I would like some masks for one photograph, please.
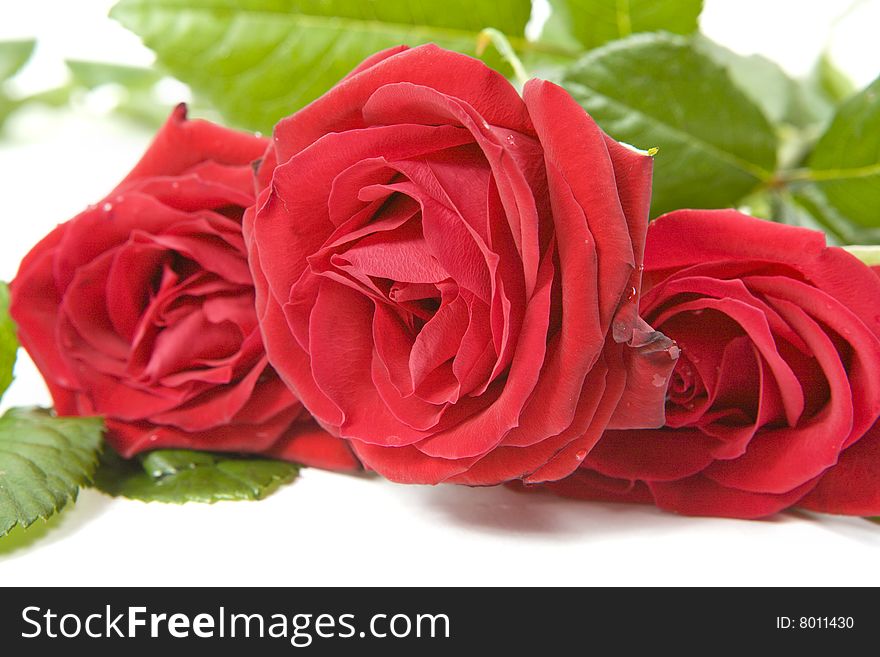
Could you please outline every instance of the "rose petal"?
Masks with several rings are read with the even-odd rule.
[[[188,120],[186,104],[181,103],[174,110],[138,163],[116,189],[115,193],[121,192],[131,183],[156,176],[169,176],[181,174],[207,160],[221,164],[242,165],[259,158],[266,148],[267,140],[242,132],[234,131],[204,120]]]
[[[667,319],[671,314],[694,313],[711,310],[724,314],[741,327],[744,334],[748,336],[770,368],[783,394],[782,398],[789,424],[794,425],[803,412],[805,402],[802,387],[796,375],[784,358],[780,355],[776,340],[768,322],[767,315],[761,308],[751,305],[744,300],[728,297],[718,299],[703,297],[693,301],[676,305],[654,319],[658,326],[665,327]],[[718,336],[713,330],[714,326],[712,315],[699,315],[694,314],[689,319],[681,339],[684,343],[690,335],[702,333],[707,336]],[[675,339],[677,333],[670,331],[670,335]]]
[[[826,292],[794,281],[782,286],[776,278],[750,277],[749,285],[776,299],[785,300],[802,308],[824,326],[828,327],[850,345],[853,352],[851,359],[846,353],[842,357],[847,360],[847,375],[851,382],[854,403],[853,430],[843,446],[847,446],[872,426],[880,411],[880,379],[874,375],[880,354],[880,336],[867,325],[862,323],[854,310],[842,304]],[[869,279],[874,277],[869,273]]]
[[[290,408],[283,411],[269,421],[258,425],[232,424],[214,427],[204,432],[190,433],[168,425],[160,426],[150,423],[128,421],[124,422],[111,418],[106,419],[107,428],[106,440],[121,455],[126,458],[147,450],[172,448],[245,453],[263,452],[271,447],[283,432],[289,428],[300,412],[299,408]]]
[[[70,395],[64,389],[75,388],[75,380],[61,351],[61,346],[57,341],[55,325],[62,296],[55,283],[52,267],[58,245],[62,242],[70,224],[63,224],[52,231],[31,250],[22,261],[17,274],[10,284],[10,314],[17,324],[18,339],[34,361],[49,386],[57,406],[59,398]],[[66,399],[65,407],[71,407],[70,400]]]
[[[594,394],[581,395],[572,422],[566,431],[522,447],[503,444],[485,455],[467,471],[450,479],[451,483],[478,485],[493,478],[505,481],[521,478],[534,472],[573,441],[588,435],[585,442],[596,438],[604,429],[608,411],[604,418],[600,407],[603,399],[610,399],[606,406],[613,406],[617,402],[623,383],[623,375],[611,376],[603,355],[591,369],[584,382],[584,387]],[[565,461],[573,470],[579,466],[591,445],[576,452]]]
[[[370,338],[372,331],[372,302],[344,286],[331,281],[323,281],[310,316],[310,335],[311,374],[323,393],[340,408],[344,416],[337,430],[342,437],[391,446],[407,445],[425,438],[429,434],[415,430],[396,419],[381,400],[371,380],[373,353]]]
[[[597,255],[599,316],[603,332],[607,331],[621,301],[625,298],[633,272],[637,271],[636,255],[630,232],[629,220],[623,211],[617,186],[633,185],[637,186],[643,182],[643,176],[617,181],[604,135],[595,123],[564,89],[547,81],[530,80],[523,90],[524,98],[544,149],[545,162],[560,172],[591,171],[589,176],[568,175],[563,177],[580,207],[585,209],[587,222]],[[645,218],[634,218],[633,230],[645,222]],[[560,233],[558,240],[565,240],[565,233]],[[551,198],[555,191],[551,182]]]
[[[433,255],[423,237],[420,225],[414,221],[410,221],[395,229],[361,239],[354,245],[344,251],[341,256],[365,274],[397,281],[420,283],[435,283],[447,279],[449,275]]]
[[[816,484],[815,480],[809,481],[791,490],[776,494],[751,492],[739,489],[726,487],[702,475],[696,475],[688,478],[669,482],[653,482],[648,484],[658,507],[686,515],[699,516],[715,516],[750,519],[770,516],[791,506],[804,497]]]
[[[364,442],[354,439],[349,442],[361,462],[370,469],[374,470],[391,481],[404,484],[418,484],[443,482],[460,473],[465,472],[476,459],[443,459],[426,455],[413,446],[389,448]],[[393,456],[389,458],[389,449],[393,449]]]
[[[583,467],[593,469],[606,476],[630,480],[666,481],[684,478],[698,473],[715,460],[710,450],[713,441],[696,429],[607,431],[586,457]]]
[[[391,159],[402,159],[467,142],[467,131],[447,126],[388,126],[328,135],[275,170],[272,186],[264,199],[262,194],[258,211],[245,222],[245,236],[252,245],[285,244],[281,251],[261,249],[256,254],[266,282],[271,285],[274,297],[286,300],[294,283],[299,279],[309,256],[316,253],[333,232],[334,227],[328,216],[327,204],[333,180],[353,162],[382,155]]]
[[[783,263],[804,275],[812,285],[837,299],[859,317],[873,333],[880,335],[880,317],[866,307],[865,298],[880,298],[880,277],[874,276],[858,259],[841,249],[826,247],[825,237],[821,232],[757,219],[732,210],[680,210],[658,218],[649,227],[649,247],[646,254],[646,273],[678,269],[699,262],[750,262]]]
[[[774,307],[801,336],[815,355],[830,386],[830,400],[814,417],[803,420],[795,427],[780,429],[766,429],[753,439],[744,455],[734,461],[719,461],[706,470],[706,475],[723,486],[758,493],[784,494],[814,478],[836,462],[843,443],[849,437],[853,424],[853,400],[847,374],[833,345],[823,329],[800,308],[791,302],[780,300],[772,300]]]
[[[326,94],[302,110],[282,120],[276,125],[274,133],[278,162],[287,162],[291,157],[330,132],[345,132],[365,127],[361,111],[372,94],[386,84],[404,82],[431,87],[442,93],[456,97],[472,106],[489,124],[507,127],[526,133],[532,132],[530,119],[515,89],[503,76],[472,57],[441,50],[436,46],[431,44],[390,54],[386,57],[378,56],[378,60],[343,81]],[[438,56],[442,59],[443,75],[437,75]]]
[[[880,423],[876,425],[842,453],[838,462],[823,474],[815,487],[798,505],[817,512],[843,514],[858,516],[880,516]]]
[[[299,463],[306,466],[341,472],[356,472],[362,470],[361,465],[346,442],[329,434],[312,421],[297,423],[268,449],[263,452],[266,456]]]
[[[643,482],[623,480],[605,476],[589,469],[581,468],[566,478],[555,482],[549,482],[540,488],[546,488],[561,496],[590,501],[629,503],[652,504],[654,499],[650,491]],[[524,490],[534,490],[528,487]]]
[[[484,116],[460,98],[444,94],[435,88],[400,82],[378,88],[364,108],[364,117],[368,124],[408,123],[433,125],[440,124],[460,125],[469,131],[480,148],[480,153],[470,151],[477,164],[487,160],[491,169],[519,256],[527,295],[533,294],[539,259],[538,217],[535,195],[522,169],[507,162],[508,151]],[[450,170],[456,181],[448,181],[450,187],[457,185],[470,186],[474,182],[468,171],[469,158],[467,153],[458,152],[455,157],[456,167]],[[448,206],[463,209],[454,203],[445,192],[441,194],[437,190],[444,190],[444,186],[434,173],[431,177],[432,186],[422,176],[418,184],[422,188],[435,190],[431,197]],[[411,179],[416,179],[417,172],[406,172]],[[540,150],[533,150],[533,157],[540,157]],[[528,138],[520,135],[521,141]]]
[[[626,374],[626,384],[615,410],[608,420],[607,428],[612,429],[625,429],[654,428],[663,426],[665,419],[665,404],[667,384],[679,356],[679,351],[674,342],[658,331],[654,331],[638,317],[634,317],[637,323],[628,342],[622,346],[623,367]]]
[[[446,432],[439,432],[418,444],[418,449],[429,455],[444,458],[466,458],[484,454],[499,443],[510,430],[518,425],[519,413],[532,393],[538,380],[546,346],[550,299],[550,292],[554,271],[551,258],[545,258],[539,271],[536,294],[527,308],[518,342],[503,391],[495,402],[470,418],[467,422]],[[502,479],[490,483],[501,483]]]

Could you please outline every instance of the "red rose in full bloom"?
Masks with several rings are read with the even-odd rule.
[[[651,158],[609,138],[561,87],[537,79],[527,83],[522,98],[506,79],[475,59],[430,46],[391,49],[369,59],[322,98],[278,124],[259,176],[264,186],[255,210],[246,213],[244,227],[256,288],[257,308],[270,362],[324,428],[348,440],[364,464],[398,482],[487,485],[520,478],[535,482],[560,479],[574,470],[607,427],[654,427],[663,424],[663,390],[651,381],[668,377],[678,350],[639,318],[637,310],[651,183]]]
[[[669,385],[666,427],[657,431],[608,431],[572,477],[551,485],[556,492],[580,498],[648,502],[685,514],[748,517],[766,516],[794,505],[817,511],[859,515],[880,515],[880,429],[875,425],[880,409],[880,277],[843,249],[827,247],[822,233],[755,219],[732,211],[687,211],[671,212],[649,227],[642,315],[677,342],[682,354]]]
[[[106,199],[58,227],[27,254],[11,287],[11,314],[19,326],[19,338],[46,379],[59,415],[105,415],[109,441],[123,456],[162,447],[267,453],[317,466],[344,469],[358,466],[345,444],[320,430],[267,363],[253,305],[254,294],[241,231],[241,214],[254,200],[251,162],[265,151],[266,140],[201,121],[187,121],[185,105],[177,107],[137,166]]]

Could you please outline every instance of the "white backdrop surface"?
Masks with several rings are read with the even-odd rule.
[[[38,541],[0,543],[0,585],[570,585],[880,585],[880,526],[860,519],[789,513],[764,521],[682,518],[647,507],[584,503],[496,488],[404,487],[372,479],[305,470],[300,479],[263,502],[173,506],[112,499],[89,489],[83,492],[78,503],[47,525],[29,530]],[[128,170],[149,142],[150,134],[119,119],[105,117],[93,102],[72,110],[33,109],[15,116],[0,144],[0,186],[3,216],[0,237],[0,278],[10,280],[25,252],[55,225],[103,196]],[[880,21],[880,1],[707,0],[701,24],[709,36],[744,54],[759,52],[775,59],[793,74],[806,74],[816,56],[827,44],[836,60],[861,86],[880,74],[880,43],[875,33]],[[63,57],[149,64],[152,57],[135,38],[107,18],[108,0],[0,0],[0,38],[38,36],[40,50],[16,83],[26,90],[46,89],[63,79]],[[24,353],[2,407],[51,403],[44,385]]]

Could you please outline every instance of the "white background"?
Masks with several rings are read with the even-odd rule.
[[[92,490],[83,491],[77,504],[48,525],[34,526],[27,534],[40,540],[0,542],[0,585],[361,585],[880,585],[880,526],[861,519],[789,513],[764,521],[682,518],[646,507],[574,502],[545,495],[522,495],[502,488],[404,487],[377,480],[306,470],[298,481],[262,502],[174,506],[111,499]],[[103,116],[100,96],[72,110],[31,109],[14,117],[0,143],[0,184],[2,216],[0,278],[11,279],[24,252],[55,225],[101,197],[125,174],[146,146],[151,135],[119,119]],[[824,46],[860,86],[880,74],[880,0],[860,2],[847,16],[833,24],[853,3],[828,0],[707,0],[701,24],[705,34],[744,54],[759,52],[775,59],[793,74],[805,74]],[[110,0],[0,0],[0,39],[35,36],[41,40],[36,57],[16,82],[22,90],[38,90],[63,81],[63,57],[149,65],[151,56],[133,36],[105,17]],[[49,396],[24,353],[3,406],[49,404]],[[172,84],[166,91],[173,102],[185,92]]]

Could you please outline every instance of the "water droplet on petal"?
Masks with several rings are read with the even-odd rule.
[[[666,377],[659,374],[654,374],[652,380],[653,385],[656,387],[661,387],[665,385],[667,380]]]
[[[158,434],[154,433],[149,435],[148,439],[150,442],[154,442],[158,440]]]
[[[626,299],[629,302],[633,301],[638,295],[638,290],[635,286],[631,286],[628,292]]]
[[[577,452],[576,451],[575,458],[577,461],[583,461],[587,455],[587,451],[585,450],[581,450]]]
[[[483,119],[482,124],[485,129],[490,129],[491,127],[487,121]]]
[[[174,189],[178,189],[180,186],[179,182],[175,181],[171,183],[171,187]]]
[[[513,134],[509,134],[506,138],[506,140],[507,144],[511,146],[515,145],[516,141],[515,137]]]
[[[112,211],[113,207],[112,203],[107,202],[103,204],[102,209],[104,212],[108,212]]]
[[[629,338],[629,333],[628,326],[625,322],[619,321],[615,321],[612,325],[612,336],[615,342],[619,343],[626,342]]]

